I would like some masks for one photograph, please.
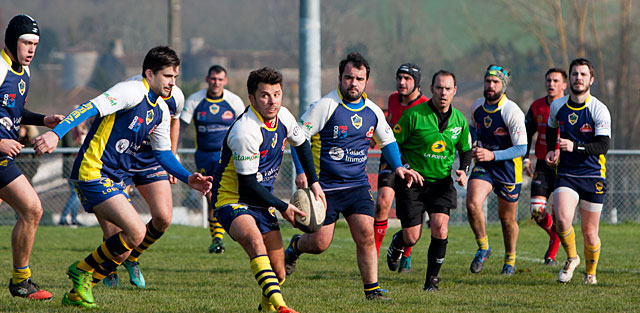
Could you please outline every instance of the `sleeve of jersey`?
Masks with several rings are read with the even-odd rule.
[[[229,102],[234,112],[236,117],[242,114],[246,108],[244,103],[240,97],[234,94],[232,94],[232,95]]]
[[[198,95],[199,95],[199,93],[195,93],[190,96],[189,96],[185,102],[183,110],[181,114],[180,115],[180,119],[187,124],[190,124],[192,120],[193,116],[193,112],[198,103],[202,100]]]
[[[160,151],[171,150],[170,129],[170,119],[171,121],[170,113],[165,103],[163,109],[163,115],[162,120],[158,126],[148,135],[152,146],[153,150]]]
[[[239,120],[234,125],[229,132],[227,139],[227,144],[232,152],[232,157],[237,174],[242,175],[250,175],[258,172],[260,159],[259,156],[259,149],[261,141],[260,132],[259,128],[247,124],[246,120]]]
[[[186,184],[188,184],[188,179],[191,174],[181,164],[173,154],[170,150],[166,150],[160,151],[154,150],[154,154],[155,158],[162,167],[168,172]]]
[[[508,127],[512,143],[512,145],[516,146],[521,145],[525,145],[525,150],[527,143],[527,133],[525,124],[524,119],[524,114],[520,109],[515,103],[511,103],[511,105],[507,106],[506,105],[503,109],[502,115],[506,125]]]
[[[531,107],[530,107],[525,117],[525,123],[527,134],[527,154],[529,150],[530,151],[532,143],[533,136],[537,131],[537,126],[535,120],[534,122],[533,113]]]
[[[274,196],[263,186],[258,183],[255,173],[248,175],[244,175],[238,174],[239,193],[241,197],[252,199],[252,203],[266,208],[273,207],[277,209],[278,211],[283,212],[288,208],[288,204]]]
[[[124,110],[139,104],[145,96],[147,91],[141,81],[126,81],[124,82],[120,82],[90,101],[90,102],[94,104],[102,117],[109,115],[118,111]]]
[[[386,120],[383,112],[376,104],[371,104],[366,106],[371,108],[375,114],[377,118],[377,124],[374,133],[373,138],[376,142],[382,149],[386,146],[396,141],[394,134]]]
[[[174,86],[172,90],[172,95],[175,100],[176,104],[176,112],[173,116],[172,118],[175,119],[180,119],[182,112],[184,111],[185,99],[184,95],[182,91],[179,87],[175,86]]]
[[[304,132],[306,139],[311,140],[311,137],[323,129],[335,108],[338,104],[333,104],[327,99],[323,98],[311,104],[307,111],[301,116],[300,121],[301,127]]]
[[[547,126],[553,128],[558,128],[559,126],[558,122],[557,117],[558,112],[567,99],[566,97],[562,97],[562,98],[554,100],[551,105],[550,108],[550,112],[549,117],[547,122]]]
[[[592,116],[595,126],[595,136],[606,136],[611,137],[611,118],[610,113],[607,107],[604,104],[600,103],[592,109]]]
[[[98,114],[99,113],[95,106],[91,102],[87,102],[75,109],[65,117],[65,119],[56,126],[52,131],[61,139],[67,133],[72,129],[80,124],[84,121]]]

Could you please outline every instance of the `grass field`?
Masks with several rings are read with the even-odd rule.
[[[560,265],[553,267],[543,266],[541,258],[546,248],[547,235],[529,221],[521,221],[517,260],[517,274],[511,278],[499,276],[504,250],[499,225],[488,226],[488,234],[494,252],[481,274],[471,274],[468,268],[477,246],[468,225],[451,227],[446,259],[441,272],[441,291],[427,293],[422,290],[426,268],[426,257],[429,235],[425,236],[414,248],[413,272],[406,274],[391,273],[387,268],[385,255],[391,236],[398,229],[389,229],[379,260],[380,285],[389,290],[392,302],[369,302],[364,300],[361,281],[356,267],[355,248],[345,224],[339,222],[332,246],[322,256],[302,255],[297,272],[286,280],[283,289],[284,298],[290,306],[301,312],[606,312],[640,312],[640,244],[640,229],[639,224],[601,225],[602,252],[598,270],[598,286],[583,286],[584,263],[578,268],[572,282],[565,285],[556,282]],[[239,245],[226,238],[227,252],[221,256],[205,252],[210,241],[207,229],[173,225],[167,234],[141,257],[142,269],[147,281],[147,290],[136,289],[128,283],[128,276],[124,268],[120,268],[120,289],[108,289],[102,284],[96,286],[93,293],[100,308],[91,311],[122,312],[254,312],[259,302],[259,288],[250,272],[247,258]],[[11,297],[5,285],[0,293],[0,311],[14,312],[49,311],[72,312],[80,309],[60,306],[61,297],[71,285],[64,272],[73,261],[84,257],[100,243],[101,233],[98,227],[74,229],[59,227],[40,227],[31,260],[34,280],[53,293],[54,300],[46,302],[34,302]],[[3,225],[0,229],[0,269],[5,282],[11,276],[10,238],[11,228]],[[295,230],[283,227],[283,237],[286,244]],[[577,225],[578,251],[582,257],[582,239]],[[563,261],[566,256],[561,247],[558,259]]]

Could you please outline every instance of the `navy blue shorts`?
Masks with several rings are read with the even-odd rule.
[[[218,165],[220,160],[221,155],[221,151],[213,152],[208,152],[196,150],[194,157],[196,166],[199,172],[205,176],[213,176]]]
[[[572,189],[578,193],[580,200],[588,201],[592,203],[603,204],[607,188],[607,184],[604,178],[573,177],[562,176],[558,176],[555,181],[555,188],[566,187]]]
[[[345,218],[353,214],[362,214],[374,217],[375,212],[374,205],[374,201],[369,186],[361,186],[346,189],[331,191],[325,191],[327,203],[326,217],[323,225],[329,225],[335,223],[339,217],[339,213],[342,213]]]
[[[228,232],[234,219],[241,215],[247,214],[253,217],[256,222],[256,224],[262,234],[272,231],[276,231],[280,230],[277,218],[275,214],[275,208],[266,209],[264,208],[251,207],[241,204],[228,204],[215,208],[214,215],[223,228]]]
[[[483,168],[478,166],[475,166],[470,176],[469,180],[476,179],[480,179],[489,182],[493,186],[493,190],[496,195],[500,198],[508,202],[516,202],[518,201],[521,189],[521,183],[517,184],[507,184],[500,182],[494,180],[490,172]]]
[[[129,186],[133,184],[137,186],[144,185],[159,181],[168,180],[168,174],[162,166],[158,165],[150,168],[139,170],[135,170],[131,169],[127,176],[124,178],[124,182],[125,186]]]
[[[6,157],[8,158],[0,159],[0,188],[3,188],[19,177],[22,173],[16,165],[14,159]]]
[[[125,186],[123,182],[115,182],[108,178],[102,178],[98,180],[88,181],[71,181],[85,211],[89,213],[93,213],[93,207],[105,201],[110,198],[120,194],[124,195],[130,202],[129,196],[124,191]]]

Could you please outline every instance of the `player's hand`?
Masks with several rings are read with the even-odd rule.
[[[301,189],[306,188],[308,187],[308,183],[307,179],[306,174],[302,173],[297,175],[295,181],[297,188]]]
[[[424,185],[423,184],[424,178],[416,171],[412,169],[407,169],[403,167],[400,167],[396,168],[395,173],[397,175],[401,178],[406,180],[407,182],[407,187],[409,188],[414,183],[419,183],[420,186]]]
[[[0,142],[0,153],[4,154],[8,156],[13,157],[17,155],[21,150],[24,146],[17,141],[12,139],[1,139]]]
[[[534,172],[534,170],[533,165],[531,161],[528,157],[523,160],[525,170],[528,176],[532,177]]]
[[[306,214],[299,209],[294,205],[290,203],[289,203],[287,208],[285,211],[281,212],[281,214],[285,220],[286,220],[292,224],[294,228],[297,228],[295,222],[295,215],[306,216]]]
[[[204,176],[200,173],[195,173],[189,176],[188,181],[188,185],[194,189],[200,191],[204,195],[205,195],[211,190],[213,177],[209,176]]]
[[[458,177],[456,180],[457,184],[463,187],[466,185],[467,180],[467,176],[465,171],[463,170],[456,170],[455,172]]]
[[[64,121],[65,115],[55,114],[53,115],[48,115],[44,117],[44,125],[49,128],[52,129],[58,125],[63,119]]]
[[[327,203],[325,195],[319,183],[320,182],[315,182],[310,186],[310,190],[312,191],[315,196],[316,201],[320,199],[321,199],[324,205],[325,211],[327,207]]]
[[[171,185],[172,184],[176,184],[178,181],[178,180],[175,176],[171,175],[168,175],[168,179]]]
[[[476,147],[474,151],[473,149],[472,155],[476,160],[482,162],[491,161],[495,159],[495,156],[493,152],[487,149],[479,147]]]
[[[573,152],[574,144],[574,142],[568,139],[560,138],[558,140],[560,150],[564,151]]]
[[[555,151],[548,151],[545,157],[545,162],[552,168],[556,166],[558,160],[558,156]]]
[[[56,148],[59,140],[58,135],[52,131],[48,131],[42,135],[35,138],[32,142],[35,151],[38,156],[45,153],[49,153],[53,152]]]

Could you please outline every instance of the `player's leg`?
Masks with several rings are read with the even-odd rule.
[[[378,192],[375,207],[375,220],[374,224],[375,238],[376,249],[378,254],[383,240],[386,234],[388,225],[388,216],[395,194],[394,189],[388,186],[378,187]]]
[[[389,299],[382,295],[378,281],[377,272],[377,255],[375,249],[375,243],[373,233],[373,216],[356,213],[346,217],[350,229],[351,235],[356,245],[356,254],[358,266],[362,279],[364,287],[364,291],[367,298],[371,300],[380,299],[384,300]]]
[[[206,195],[208,206],[208,219],[209,229],[212,241],[208,249],[209,253],[213,253],[220,254],[224,253],[225,249],[223,242],[225,231],[224,229],[217,219],[214,214],[214,207],[211,203],[211,195],[210,193]],[[206,176],[214,176],[220,157],[220,152],[209,152],[198,150],[195,151],[194,159],[199,172]]]
[[[424,212],[424,204],[420,199],[422,193],[428,186],[424,186],[413,185],[409,189],[403,181],[398,180],[397,184],[393,187],[397,190],[396,213],[401,222],[402,230],[398,231],[393,237],[392,241],[387,251],[387,262],[388,268],[392,271],[396,270],[400,271],[402,263],[402,257],[408,248],[412,247],[419,239],[421,235]]]
[[[567,255],[567,259],[564,264],[557,279],[561,282],[566,283],[570,281],[573,275],[575,268],[581,263],[577,253],[575,238],[575,232],[572,223],[574,217],[576,205],[578,204],[579,198],[578,193],[572,188],[566,186],[566,179],[556,179],[556,188],[554,192],[554,207],[557,225],[557,232],[561,243]]]
[[[583,180],[581,186],[581,199],[579,203],[581,215],[581,223],[584,240],[584,252],[586,272],[584,282],[593,285],[597,284],[596,274],[596,270],[599,259],[601,248],[601,242],[599,236],[599,225],[606,189],[606,181],[600,178],[594,179]]]
[[[536,170],[531,183],[531,194],[530,209],[531,215],[534,220],[542,229],[546,231],[549,236],[549,244],[544,256],[544,264],[549,265],[556,265],[555,259],[560,242],[557,234],[555,230],[554,216],[548,213],[546,209],[547,203],[552,191],[555,177],[555,173],[543,160],[539,160],[536,165]]]
[[[424,287],[423,289],[427,291],[438,291],[438,284],[440,280],[438,276],[446,254],[446,249],[448,241],[448,236],[449,210],[443,208],[437,211],[445,211],[447,212],[430,213],[431,229],[431,240],[428,252],[428,264]]]
[[[16,296],[42,300],[50,299],[53,296],[47,291],[41,290],[38,285],[31,281],[31,273],[29,265],[30,256],[35,238],[38,225],[43,212],[40,200],[35,191],[24,175],[22,175],[13,162],[13,160],[7,160],[7,167],[0,172],[3,176],[0,180],[0,198],[13,208],[19,216],[13,229],[11,238],[13,266],[12,277],[9,283],[9,289],[12,296]]]
[[[498,215],[501,222],[503,237],[505,248],[504,264],[502,269],[501,274],[511,276],[515,274],[516,248],[519,231],[519,227],[517,223],[517,199],[513,201],[498,197]]]
[[[262,234],[263,239],[272,268],[278,280],[280,287],[284,283],[286,276],[284,261],[284,251],[282,239],[280,231],[272,231]],[[275,311],[275,308],[268,298],[263,293],[259,310],[266,311]]]
[[[466,202],[468,219],[478,245],[478,249],[471,264],[470,269],[472,273],[479,273],[484,268],[484,262],[491,254],[491,250],[486,232],[485,223],[485,218],[483,210],[483,204],[487,196],[493,188],[491,182],[481,178],[474,179],[474,174],[473,172],[468,183],[467,196]]]

